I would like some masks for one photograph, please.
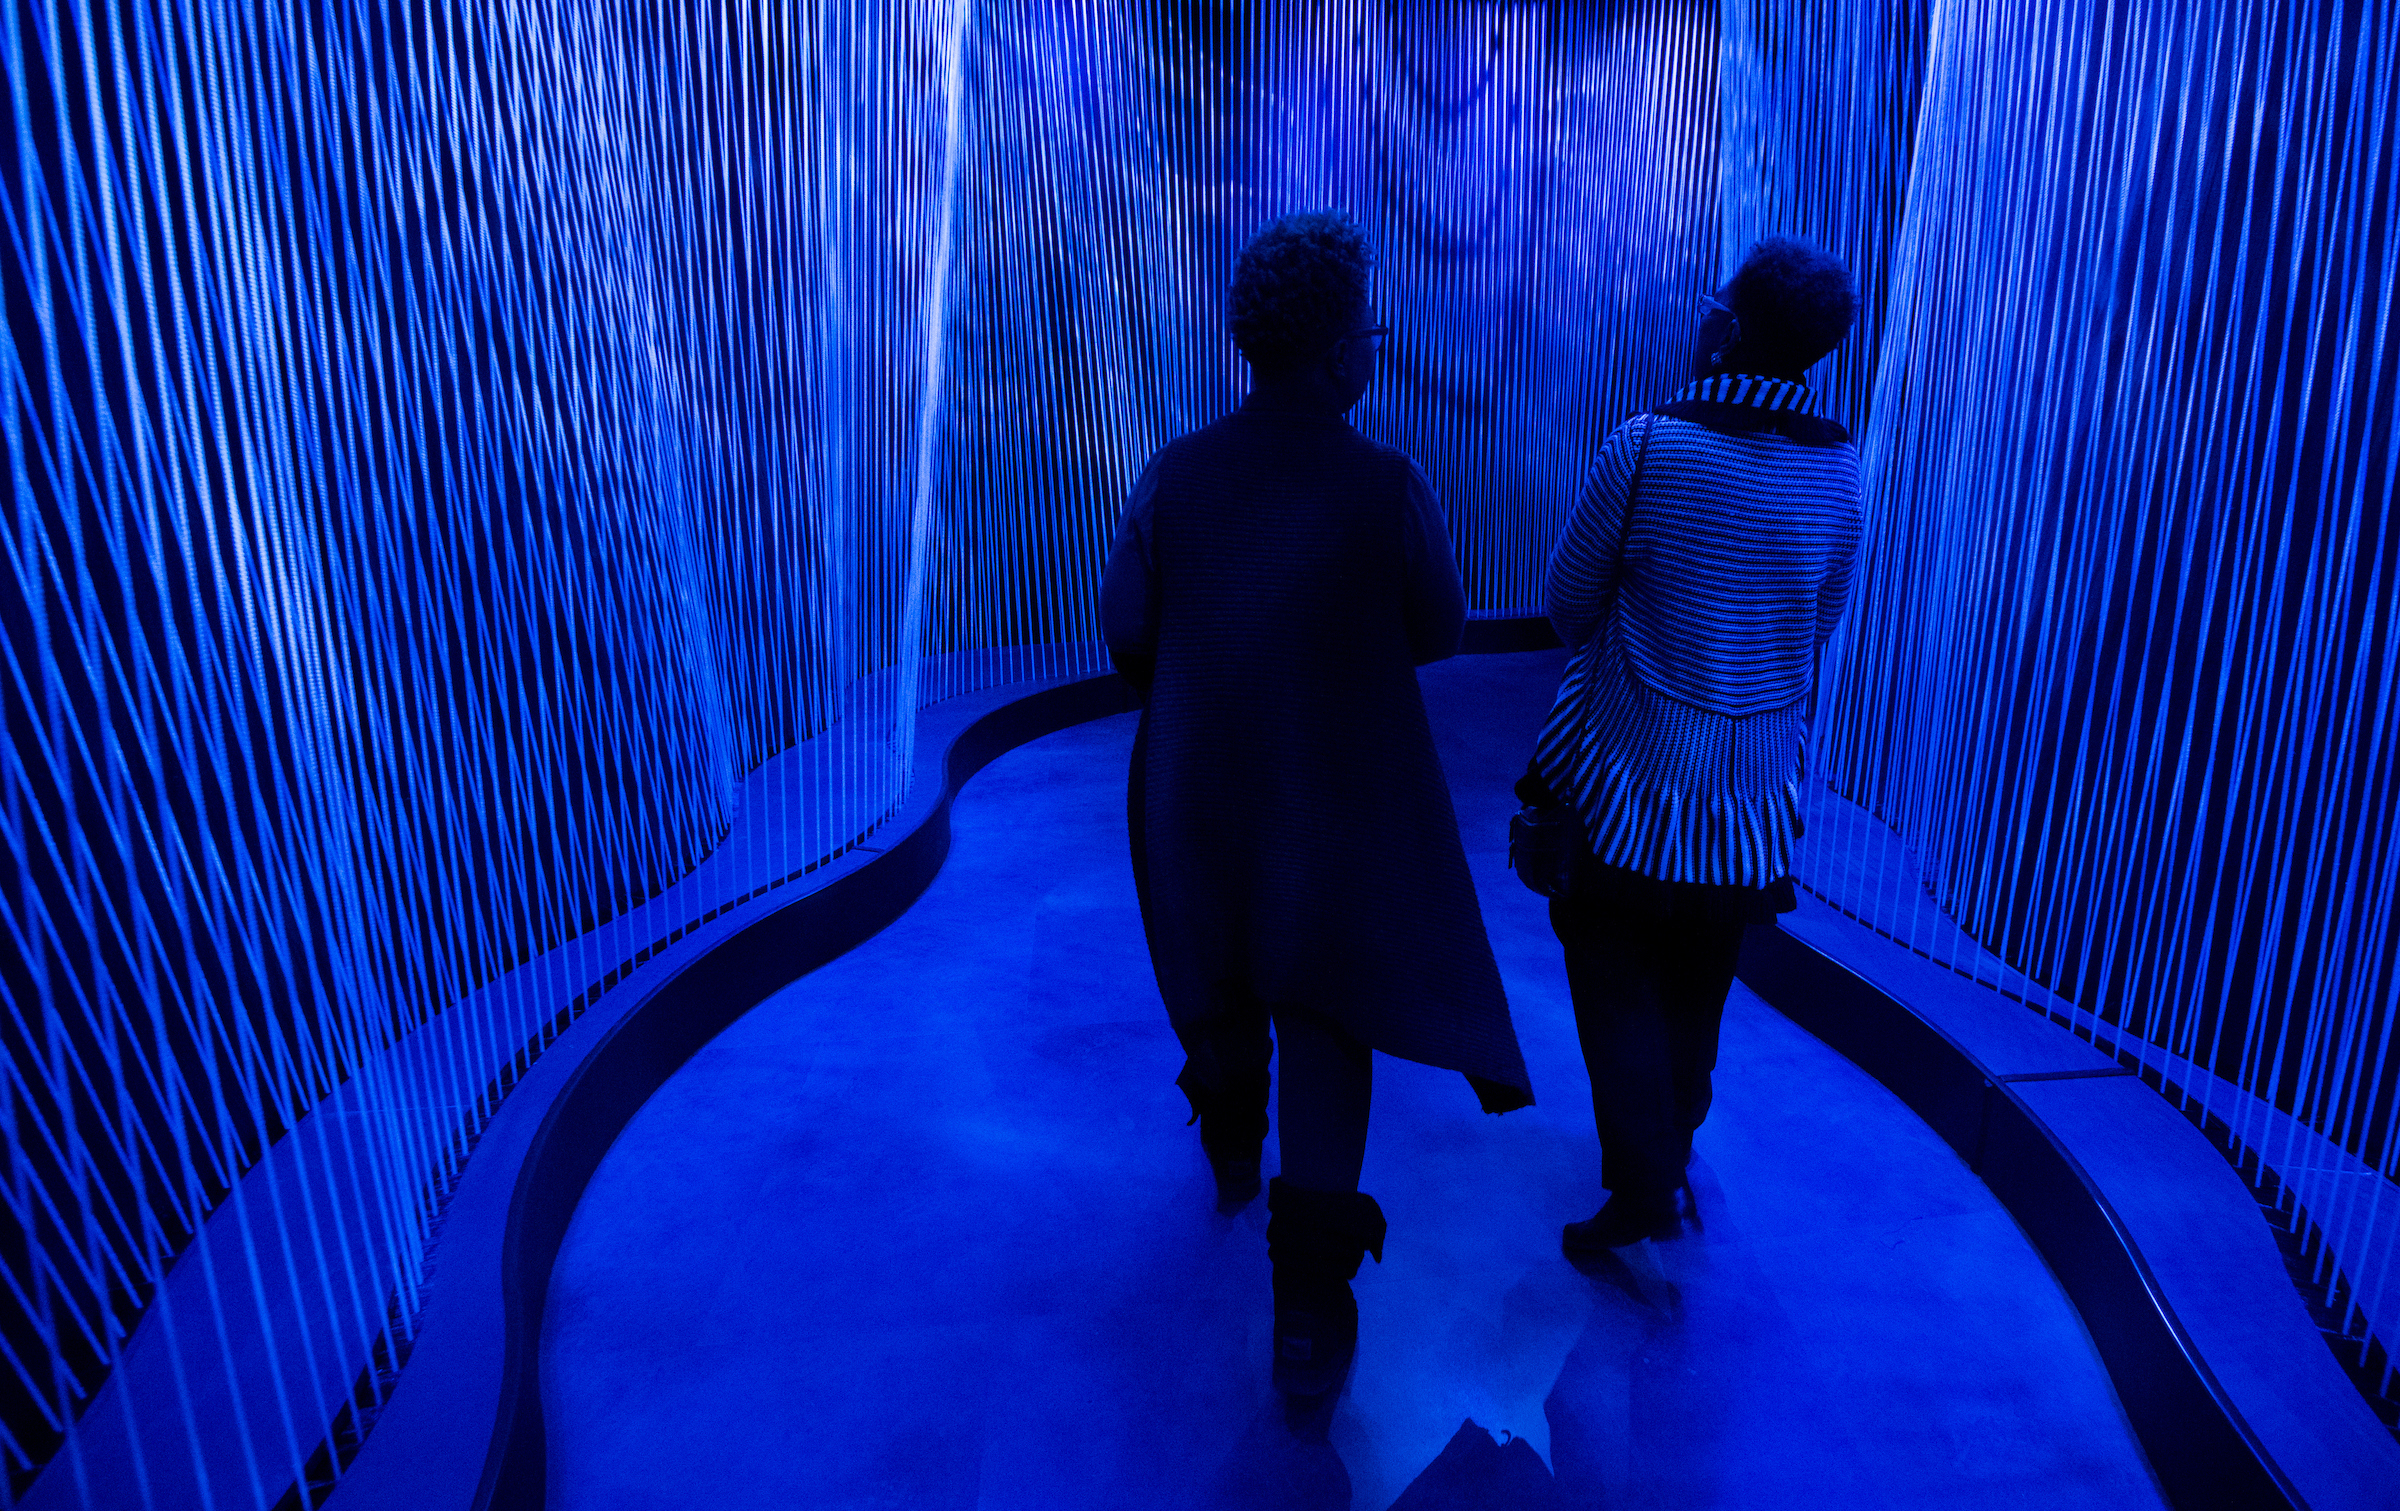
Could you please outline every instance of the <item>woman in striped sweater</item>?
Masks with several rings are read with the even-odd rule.
[[[1590,852],[1550,917],[1562,944],[1593,1096],[1608,1202],[1595,1218],[1566,1227],[1565,1247],[1579,1252],[1676,1235],[1692,1215],[1685,1166],[1709,1101],[1721,1018],[1744,926],[1791,909],[1791,849],[1800,832],[1802,769],[1816,653],[1839,618],[1849,589],[1862,516],[1856,452],[1843,428],[1820,415],[1803,374],[1847,335],[1856,302],[1847,271],[1827,252],[1791,238],[1765,239],[1702,310],[1692,380],[1656,411],[1631,418],[1607,437],[1547,569],[1547,614],[1574,652],[1522,792],[1531,801],[1552,794],[1578,811]]]

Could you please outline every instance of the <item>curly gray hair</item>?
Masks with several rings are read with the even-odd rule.
[[[1237,261],[1231,292],[1229,329],[1239,349],[1258,371],[1272,374],[1294,369],[1320,353],[1360,322],[1367,307],[1372,254],[1362,228],[1346,213],[1338,209],[1283,215],[1253,237]]]

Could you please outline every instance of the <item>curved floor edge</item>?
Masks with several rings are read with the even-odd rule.
[[[1112,674],[1065,683],[1013,699],[967,724],[941,753],[942,780],[914,803],[882,853],[810,894],[759,918],[677,973],[595,1045],[548,1107],[519,1171],[507,1216],[503,1258],[506,1311],[499,1415],[474,1507],[537,1510],[543,1505],[546,1476],[538,1371],[540,1323],[552,1267],[581,1193],[615,1137],[645,1102],[689,1057],[745,1012],[800,977],[864,942],[903,914],[932,881],[948,852],[950,806],[966,781],[998,755],[1056,730],[1139,707],[1138,697]]]
[[[1915,1011],[1914,991],[1980,991],[1962,980],[1945,989],[1940,968],[1901,960],[1877,971],[1851,956],[1864,941],[1842,939],[1805,909],[1778,927],[1753,928],[1745,942],[1739,976],[1757,995],[1884,1083],[1949,1143],[2023,1228],[2081,1314],[2161,1486],[2178,1510],[2371,1506],[2390,1442],[2379,1434],[2339,1434],[2324,1425],[2343,1405],[2328,1397],[2315,1417],[2263,1391],[2220,1318],[2185,1314],[2174,1298],[2191,1287],[2163,1282],[2156,1260],[2189,1257],[2146,1254],[2139,1230],[2154,1216],[2125,1208],[2142,1204],[2127,1151],[2143,1140],[2205,1171],[2224,1163],[2205,1139],[2136,1078],[2069,1033],[1994,997],[1994,1017],[1978,1025],[1955,1004]],[[2293,1364],[2334,1366],[2305,1327],[2262,1315],[2235,1341],[2294,1350]],[[2202,1193],[2203,1220],[2236,1240],[2257,1216],[2246,1201],[2211,1201]],[[2345,1379],[2340,1395],[2369,1417]],[[2226,1370],[2242,1371],[2244,1389],[2229,1388]]]
[[[443,1282],[429,1299],[424,1329],[382,1416],[325,1502],[340,1511],[423,1511],[433,1508],[541,1505],[543,1478],[538,1363],[539,1329],[552,1262],[585,1183],[632,1112],[692,1053],[755,1004],[873,935],[901,915],[932,880],[948,852],[950,803],[975,771],[1013,747],[1065,727],[1138,707],[1132,690],[1112,673],[998,687],[932,704],[919,715],[916,769],[905,804],[871,839],[813,874],[805,890],[775,890],[740,904],[683,942],[648,988],[577,1023],[535,1062],[487,1127],[448,1210],[434,1262]]]

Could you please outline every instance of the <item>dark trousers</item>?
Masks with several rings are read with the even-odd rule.
[[[1274,1061],[1274,1085],[1282,1177],[1291,1184],[1318,1192],[1356,1191],[1364,1159],[1372,1081],[1370,1051],[1330,1017],[1307,1009],[1269,1008],[1244,995],[1228,993],[1229,1004],[1194,1049],[1181,1081],[1197,1108],[1223,1107],[1239,1114],[1253,1108],[1263,1117],[1268,1099],[1270,1058]]]
[[[1694,909],[1660,911],[1623,907],[1608,899],[1580,900],[1571,894],[1550,904],[1552,926],[1562,944],[1601,1148],[1603,1184],[1612,1192],[1644,1206],[1664,1205],[1683,1183],[1693,1134],[1709,1111],[1723,1009],[1733,979],[1744,925]]]

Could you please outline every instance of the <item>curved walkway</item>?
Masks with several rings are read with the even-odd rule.
[[[1557,1226],[1597,1207],[1596,1152],[1562,969],[1539,904],[1503,866],[1509,795],[1561,662],[1558,653],[1462,658],[1424,670],[1424,682],[1540,1106],[1487,1119],[1460,1077],[1380,1056],[1366,1179],[1392,1219],[1385,1263],[1361,1271],[1361,1360],[1322,1441],[1289,1432],[1266,1384],[1268,1300],[1262,1205],[1222,1218],[1174,1077],[1180,1060],[1151,982],[1126,858],[1122,801],[1132,715],[1066,730],[1000,758],[957,799],[952,857],[924,899],[885,933],[755,1009],[686,1065],[620,1135],[584,1196],[553,1277],[542,1356],[552,1505],[590,1511],[654,1507],[968,1508],[1715,1507],[2136,1508],[2163,1504],[2078,1317],[2014,1224],[1951,1151],[1881,1086],[1737,986],[1727,1014],[1717,1100],[1694,1163],[1707,1231],[1580,1274],[1557,1254]]]

